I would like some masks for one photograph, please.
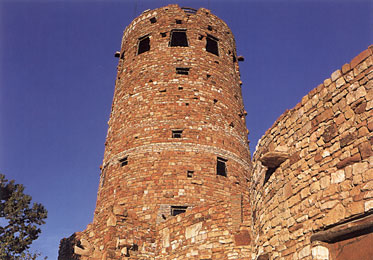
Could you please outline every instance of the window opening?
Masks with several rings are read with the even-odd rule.
[[[217,157],[217,161],[216,172],[217,175],[224,176],[226,177],[227,176],[226,165],[227,160],[223,158],[219,157]]]
[[[150,19],[150,22],[153,23],[151,24],[156,23],[157,19],[154,17]]]
[[[278,167],[268,167],[268,168],[265,174],[265,177],[263,185],[265,185],[268,181],[271,176],[276,170]]]
[[[128,165],[128,156],[126,156],[121,159],[119,161],[122,167]]]
[[[206,51],[207,51],[216,55],[219,56],[218,47],[218,39],[210,35],[209,34],[206,38]]]
[[[181,138],[182,136],[182,134],[183,130],[172,130],[172,138]]]
[[[187,172],[187,176],[188,178],[192,178],[194,174],[194,171],[190,171],[188,170]]]
[[[160,33],[162,37],[166,37],[167,35],[167,33],[166,32],[162,32]]]
[[[146,52],[150,50],[150,40],[149,36],[145,36],[141,38],[139,38],[138,49],[138,53],[137,53],[138,55],[142,53]]]
[[[187,68],[176,68],[176,73],[178,74],[185,75],[189,75],[189,70],[191,69]]]
[[[189,206],[171,206],[171,215],[174,216],[184,213],[185,213],[188,207]]]
[[[178,90],[183,90],[183,87],[180,87],[179,85]]]
[[[212,31],[212,26],[209,25],[208,28],[209,31]]]
[[[198,40],[202,40],[204,36],[203,35],[199,35]]]
[[[171,36],[169,46],[174,47],[180,46],[181,47],[188,47],[188,43],[187,39],[186,30],[172,30],[171,32]]]
[[[176,24],[182,24],[182,20],[176,19]]]
[[[123,61],[125,53],[124,51],[123,51],[120,56],[120,60],[121,58]]]

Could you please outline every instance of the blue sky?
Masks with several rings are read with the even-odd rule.
[[[117,61],[113,54],[119,49],[124,28],[145,9],[153,9],[172,3],[197,8],[206,7],[227,23],[235,35],[238,55],[244,55],[245,61],[240,63],[243,93],[252,152],[260,137],[285,110],[294,107],[308,92],[319,84],[333,72],[373,43],[373,2],[360,0],[318,1],[303,0],[219,1],[214,0],[194,1],[131,1],[127,0],[35,1],[0,0],[0,169],[7,177],[25,185],[26,191],[36,201],[45,205],[49,212],[47,223],[42,228],[43,232],[31,249],[40,251],[51,259],[57,259],[59,240],[85,228],[92,219],[99,179],[99,166],[102,162],[105,139],[115,81]]]

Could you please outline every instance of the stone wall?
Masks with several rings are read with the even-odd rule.
[[[214,204],[196,207],[192,210],[178,216],[170,219],[160,224],[157,229],[159,234],[158,241],[162,241],[157,246],[158,256],[154,259],[162,259],[166,260],[177,259],[193,259],[197,260],[220,259],[251,259],[251,239],[249,227],[241,225],[241,215],[236,213],[234,209],[241,209],[241,206],[238,207],[234,201],[222,201]]]
[[[326,80],[302,99],[294,108],[284,113],[265,134],[258,143],[253,159],[254,169],[252,179],[251,197],[253,221],[252,229],[254,238],[253,245],[255,256],[267,254],[272,259],[329,259],[328,244],[316,239],[311,239],[317,232],[332,230],[331,228],[372,213],[373,207],[373,160],[372,153],[373,133],[373,80],[373,58],[372,53],[373,47],[369,47],[341,69],[336,71]]]

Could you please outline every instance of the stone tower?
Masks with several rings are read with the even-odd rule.
[[[146,11],[132,22],[125,30],[120,51],[115,54],[119,59],[118,71],[94,218],[85,231],[76,233],[61,242],[59,260],[115,260],[119,259],[206,260],[269,260],[279,259],[332,260],[371,259],[373,252],[373,159],[373,46],[366,49],[308,94],[294,107],[281,115],[259,141],[251,163],[249,151],[238,64],[233,35],[225,23],[205,9],[194,10],[170,5],[151,11]]]
[[[251,166],[245,121],[245,112],[242,99],[240,76],[234,38],[228,26],[221,20],[204,8],[197,10],[170,5],[151,11],[145,11],[125,29],[120,52],[116,52],[119,62],[115,90],[106,141],[106,145],[93,223],[88,226],[86,231],[77,234],[75,253],[85,259],[176,259],[244,259],[242,249],[234,249],[233,236],[237,245],[247,245],[251,239],[247,228],[249,219],[248,198],[248,176]],[[176,237],[179,242],[170,244]],[[228,257],[232,253],[235,257]]]

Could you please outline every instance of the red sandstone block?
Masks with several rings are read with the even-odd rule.
[[[350,72],[351,66],[350,68],[350,64],[347,63],[343,65],[342,68],[342,73],[344,74],[348,72],[349,70]]]
[[[370,48],[366,50],[365,50],[358,55],[352,59],[350,63],[351,69],[355,68],[358,64],[364,60],[370,55],[372,54],[372,52]]]
[[[362,159],[364,159],[368,158],[373,155],[372,147],[371,143],[367,141],[367,142],[362,143],[358,146],[360,154],[361,154]]]
[[[336,165],[337,168],[340,169],[352,164],[356,162],[359,162],[361,159],[360,154],[358,153],[350,157],[344,159],[338,163]]]

